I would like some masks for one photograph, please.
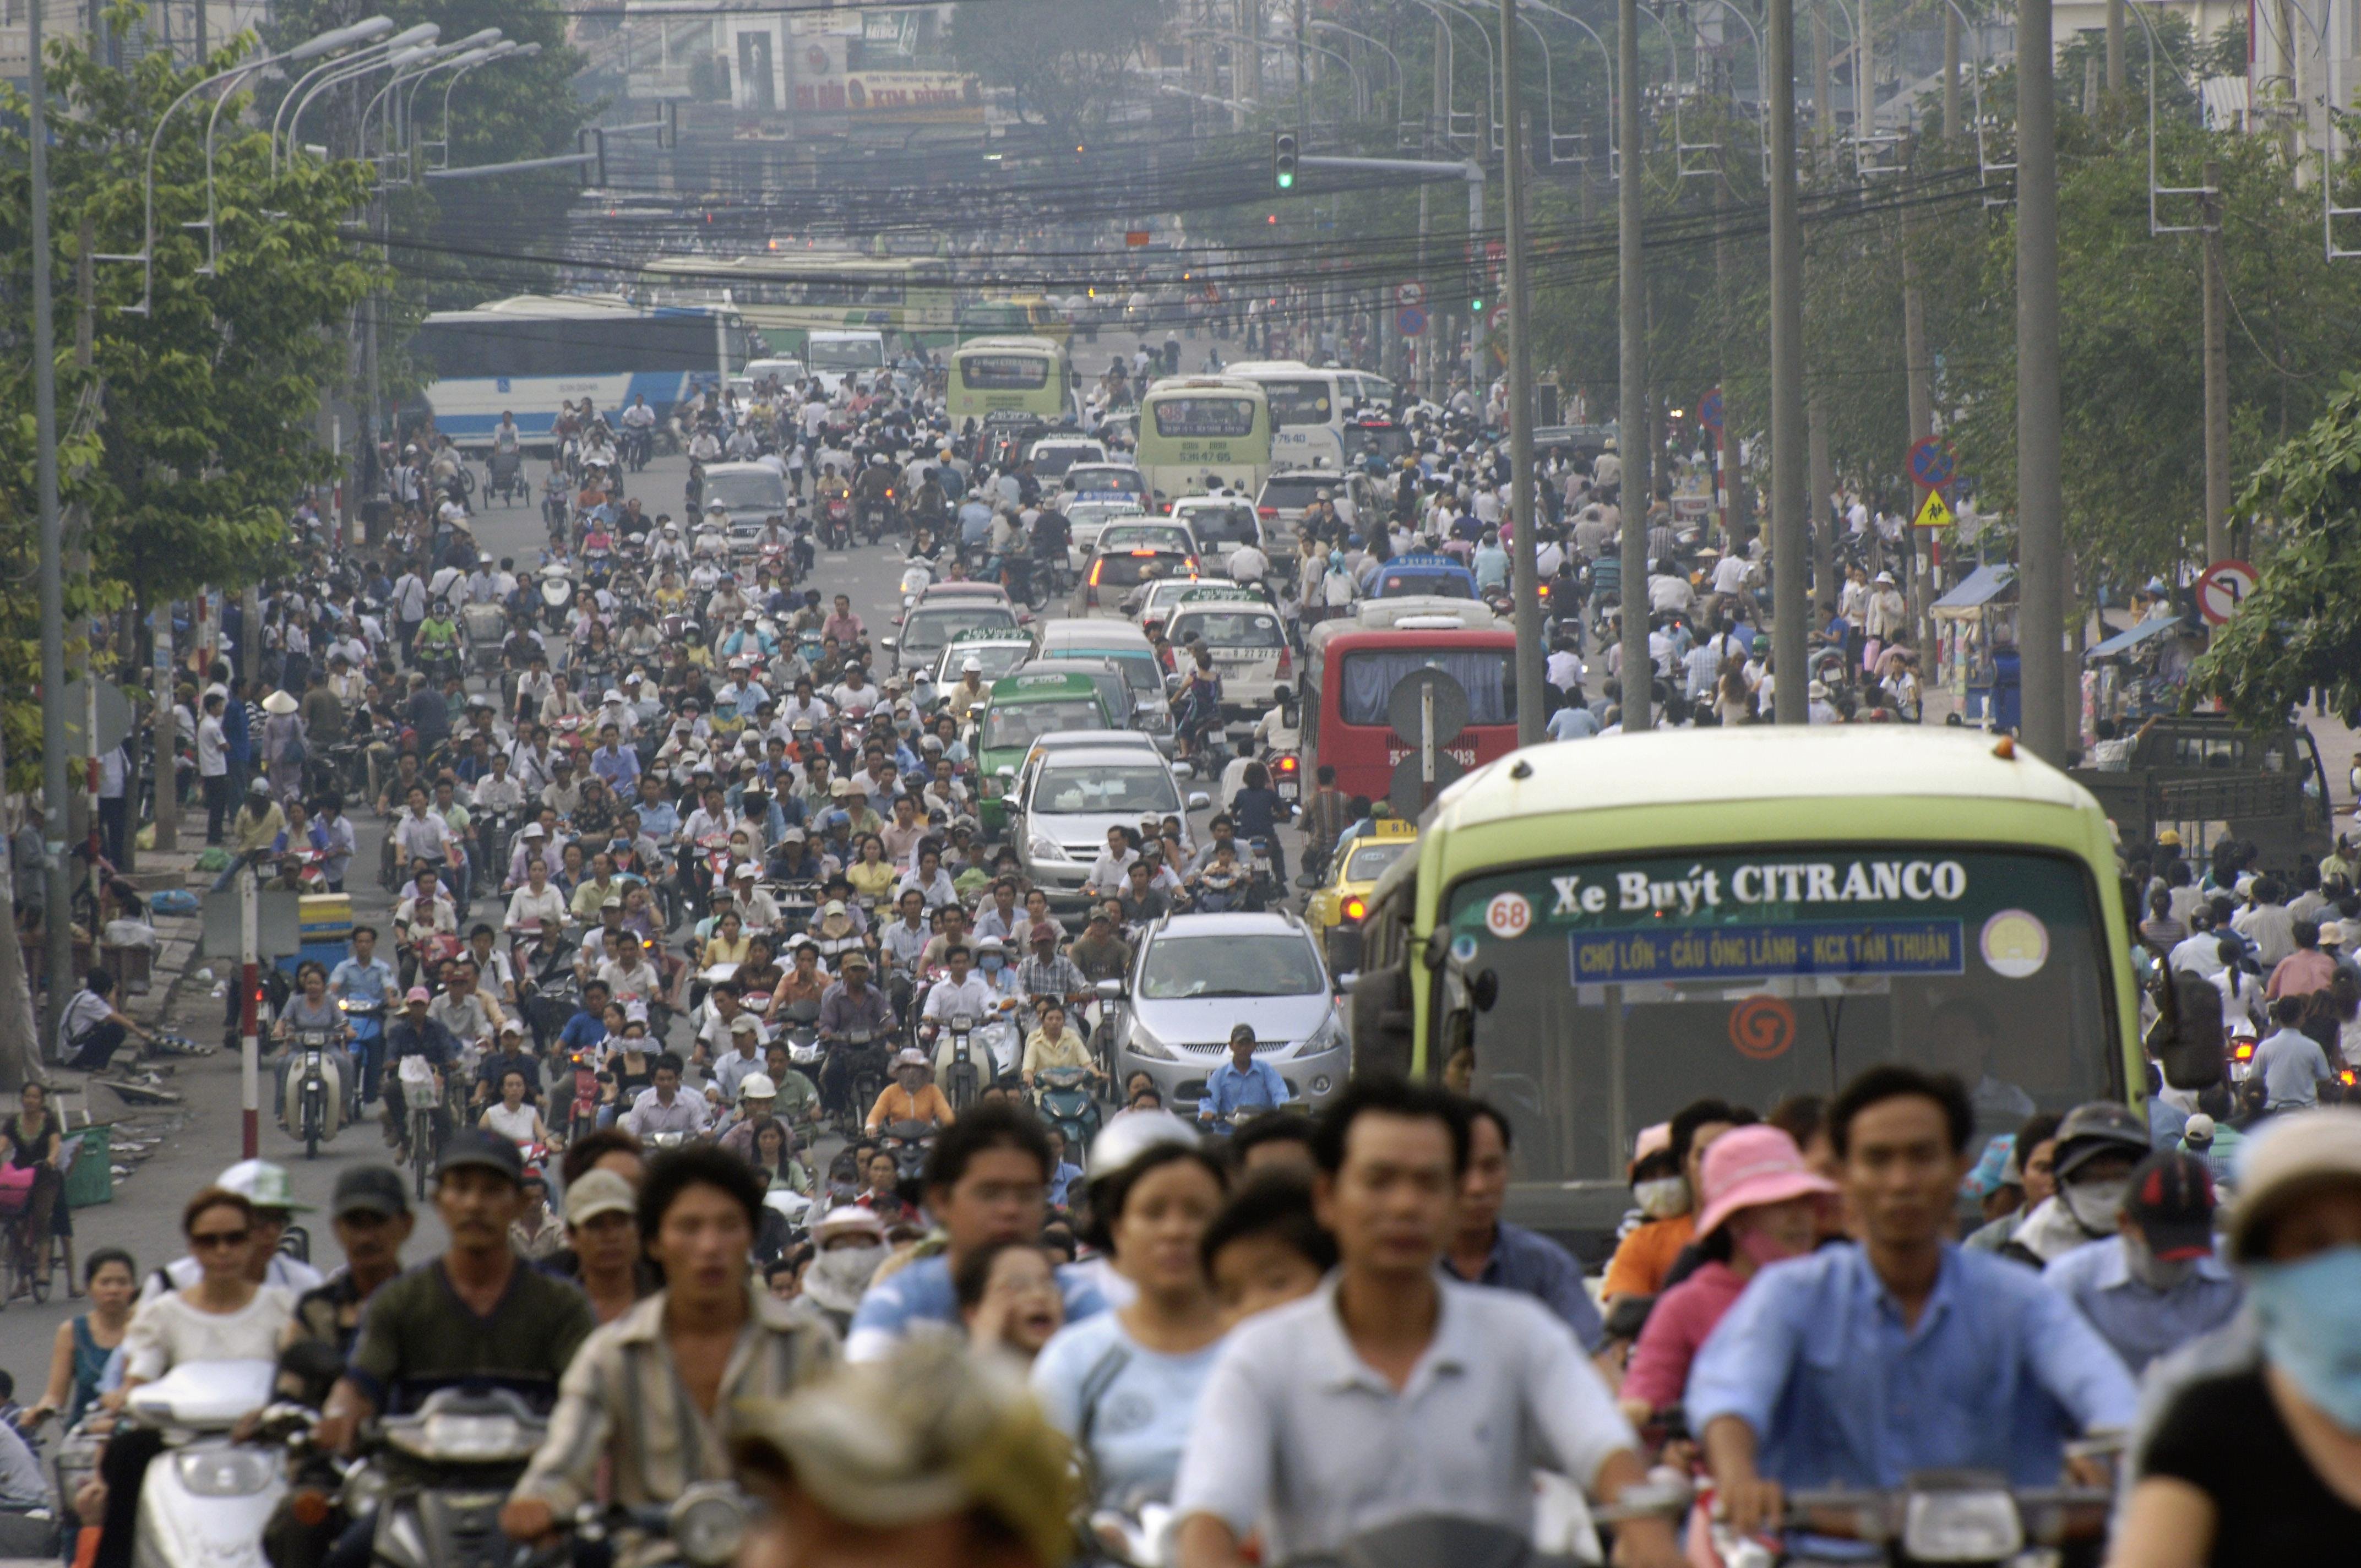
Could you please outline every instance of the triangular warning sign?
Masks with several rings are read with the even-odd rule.
[[[1940,488],[1929,488],[1912,521],[1912,526],[1926,529],[1937,529],[1953,526],[1956,521],[1954,514],[1945,502]]]

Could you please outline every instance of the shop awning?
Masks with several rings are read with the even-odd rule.
[[[2016,576],[2015,567],[1995,563],[1980,566],[1964,580],[1935,602],[1930,609],[1935,613],[1965,611],[1981,608],[1993,600],[2013,585]]]
[[[2181,624],[2179,617],[2166,617],[2145,620],[2089,648],[2083,656],[2087,659],[2119,654],[2177,629]]]

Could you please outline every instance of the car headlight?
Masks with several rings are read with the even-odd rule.
[[[1134,1020],[1127,1035],[1126,1048],[1135,1055],[1148,1059],[1170,1061],[1179,1059],[1175,1052],[1162,1042],[1149,1030]]]
[[[1049,837],[1036,833],[1028,839],[1028,852],[1037,861],[1066,861],[1070,859],[1061,846]]]
[[[278,1470],[274,1453],[252,1447],[223,1447],[184,1451],[173,1456],[181,1484],[194,1496],[215,1497],[252,1496],[268,1488],[277,1479]]]
[[[1337,1047],[1342,1043],[1343,1030],[1341,1016],[1332,1011],[1304,1042],[1298,1055],[1308,1056],[1323,1053]]]

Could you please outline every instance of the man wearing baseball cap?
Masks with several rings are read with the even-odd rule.
[[[450,1239],[444,1255],[381,1287],[371,1299],[346,1371],[331,1394],[317,1432],[322,1447],[347,1452],[358,1424],[378,1413],[412,1410],[432,1390],[466,1378],[494,1378],[544,1411],[555,1402],[559,1379],[594,1323],[589,1304],[575,1287],[524,1265],[510,1245],[510,1228],[522,1208],[522,1163],[515,1144],[482,1128],[462,1127],[446,1137],[436,1163],[433,1201]]]
[[[2152,1360],[2232,1319],[2244,1299],[2244,1287],[2215,1254],[2213,1231],[2217,1198],[2210,1164],[2198,1155],[2169,1149],[2153,1152],[2133,1169],[2116,1234],[2069,1252],[2048,1266],[2043,1277],[2070,1298],[2137,1376]]]
[[[2088,1243],[2114,1234],[2134,1166],[2147,1156],[2153,1144],[2145,1118],[2119,1102],[2092,1102],[2072,1108],[2058,1125],[2054,1160],[2058,1193],[2035,1206],[2000,1250],[2001,1255],[2041,1267]]]
[[[304,1336],[333,1347],[340,1359],[347,1358],[357,1336],[363,1307],[378,1290],[401,1271],[401,1251],[412,1234],[415,1222],[400,1172],[385,1165],[367,1164],[345,1168],[337,1179],[330,1206],[331,1224],[346,1261],[324,1284],[302,1295],[294,1312],[298,1331]]]

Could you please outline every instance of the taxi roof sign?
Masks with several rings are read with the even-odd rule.
[[[1027,673],[1020,671],[996,680],[991,688],[992,700],[996,705],[1030,699],[1071,696],[1094,696],[1098,687],[1089,675],[1073,673]]]
[[[1203,583],[1184,589],[1176,596],[1176,603],[1186,604],[1207,601],[1246,601],[1258,603],[1268,602],[1258,591],[1245,585],[1234,583]]]

